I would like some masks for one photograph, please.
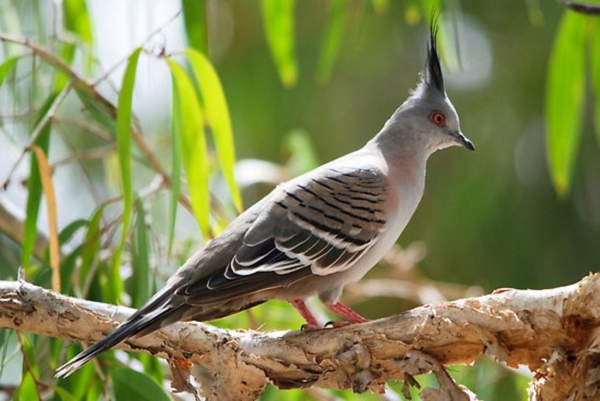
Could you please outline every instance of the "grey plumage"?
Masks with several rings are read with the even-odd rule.
[[[156,295],[112,333],[75,357],[57,371],[57,376],[69,375],[98,354],[133,336],[141,336],[177,321],[199,320],[206,321],[229,315],[275,298],[291,301],[310,324],[315,325],[316,321],[303,305],[303,299],[316,294],[331,309],[353,322],[365,320],[338,301],[344,285],[361,278],[395,242],[415,210],[423,193],[426,160],[433,151],[453,145],[460,145],[472,150],[474,145],[460,133],[458,116],[446,95],[442,72],[436,47],[436,29],[432,26],[426,66],[421,82],[410,98],[399,107],[377,135],[362,148],[277,187],[267,196],[236,218],[221,234],[188,260]]]

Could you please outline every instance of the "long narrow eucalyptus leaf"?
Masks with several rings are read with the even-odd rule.
[[[141,198],[137,197],[135,201],[137,219],[136,224],[134,247],[132,254],[132,268],[133,274],[131,278],[133,284],[131,293],[132,299],[132,307],[137,308],[141,307],[150,297],[150,287],[149,282],[150,278],[149,247],[149,242],[147,233],[146,218],[143,201]]]
[[[209,217],[210,195],[208,186],[209,174],[207,159],[207,150],[204,131],[204,114],[192,82],[182,67],[172,59],[166,59],[172,75],[175,96],[179,98],[177,102],[178,110],[174,110],[173,117],[181,120],[174,126],[181,128],[182,148],[184,166],[186,173],[192,208],[199,227],[205,237],[211,237],[211,231]]]
[[[201,94],[208,123],[212,130],[220,165],[227,183],[234,203],[239,212],[242,210],[242,204],[241,197],[234,173],[235,161],[235,149],[232,126],[228,107],[224,91],[219,78],[215,70],[209,60],[201,54],[189,48],[185,53],[192,67],[196,80],[199,84]]]
[[[596,136],[598,144],[600,145],[600,21],[597,17],[590,26],[593,30],[592,35],[591,47],[592,51],[592,82],[594,93],[594,99],[595,103],[594,110],[594,116]]]
[[[133,204],[133,190],[131,161],[132,153],[131,127],[132,121],[132,102],[137,66],[141,48],[137,48],[129,57],[125,73],[123,78],[118,100],[116,130],[116,137],[122,188],[123,206],[122,229],[120,238],[111,263],[111,272],[109,276],[109,282],[106,288],[109,302],[119,302],[123,288],[120,271],[121,262],[121,258],[127,236],[132,214]]]
[[[181,108],[180,103],[180,97],[178,93],[178,86],[173,77],[172,92],[172,110],[171,114],[172,124],[172,143],[171,147],[172,151],[171,170],[171,186],[169,208],[168,238],[167,253],[169,259],[172,253],[172,247],[174,239],[175,227],[180,194],[181,180],[181,173],[183,153],[182,137],[183,133],[181,117],[180,112]]]
[[[280,78],[283,84],[287,87],[291,87],[295,85],[297,81],[297,64],[294,49],[294,12],[295,0],[262,0],[262,7],[264,26],[266,38]]]
[[[344,16],[346,1],[344,0],[330,0],[330,12],[328,25],[321,51],[317,73],[317,79],[323,83],[329,81],[332,69],[339,50],[342,39],[344,24]]]
[[[65,28],[69,31],[77,35],[82,41],[91,46],[93,42],[93,33],[91,21],[87,7],[86,2],[81,0],[62,0],[63,5]]]
[[[93,272],[94,265],[98,259],[101,247],[101,229],[100,225],[105,205],[101,204],[92,215],[88,224],[83,244],[84,244],[80,253],[81,259],[79,270],[80,283],[73,283],[78,286],[83,292],[84,297],[88,297],[86,285],[87,281],[91,279],[91,277],[87,277]]]
[[[571,11],[565,11],[554,45],[551,56],[547,81],[546,102],[547,148],[548,163],[551,177],[554,187],[559,196],[565,196],[569,193],[572,176],[580,141],[581,134],[585,79],[585,27],[586,17]]]
[[[18,56],[12,56],[8,58],[1,64],[0,65],[0,85],[1,87],[3,83],[8,74],[12,71],[20,57]]]

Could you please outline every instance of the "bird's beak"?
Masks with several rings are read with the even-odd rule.
[[[453,134],[453,135],[458,143],[463,146],[469,150],[474,151],[475,149],[474,144],[466,137],[462,134],[463,133],[459,131],[454,133]]]

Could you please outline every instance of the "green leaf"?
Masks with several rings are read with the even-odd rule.
[[[90,48],[93,46],[93,33],[91,21],[86,0],[63,0],[64,22],[66,30],[74,34]],[[71,66],[77,49],[76,44],[66,42],[62,44],[61,57]],[[69,76],[57,70],[57,74],[55,80],[55,86],[61,87],[69,80]],[[94,59],[90,53],[84,52],[85,62],[88,71],[92,69],[94,63]]]
[[[86,90],[80,86],[75,86],[74,89],[86,110],[95,121],[99,123],[101,127],[105,129],[109,134],[114,136],[116,129],[113,106],[111,104],[107,104],[100,102]]]
[[[108,296],[106,301],[115,303],[119,303],[122,292],[123,286],[120,274],[121,258],[132,216],[133,202],[133,192],[131,158],[132,150],[131,138],[132,134],[131,130],[132,118],[132,100],[137,66],[140,53],[143,48],[137,48],[129,57],[125,73],[123,78],[118,100],[116,130],[116,137],[119,163],[120,167],[122,188],[123,192],[123,211],[121,236],[111,263],[111,273],[109,277],[110,281],[106,287]]]
[[[41,400],[35,381],[31,373],[27,372],[24,376],[22,381],[20,385],[14,398],[15,401],[24,401]]]
[[[137,354],[136,356],[143,366],[143,372],[154,380],[158,383],[162,383],[165,378],[163,372],[163,367],[160,360],[156,357],[151,355],[145,354]]]
[[[171,186],[169,212],[169,228],[167,254],[170,260],[172,252],[172,247],[174,239],[175,226],[180,194],[181,181],[181,169],[183,153],[182,136],[183,135],[182,120],[179,113],[181,109],[177,86],[173,77],[172,94],[172,159]]]
[[[600,21],[596,18],[590,26],[592,30],[592,41],[591,45],[592,53],[592,64],[591,68],[592,72],[592,82],[594,93],[595,104],[594,111],[596,135],[598,143],[600,144]]]
[[[164,389],[147,375],[128,368],[123,367],[112,370],[111,374],[114,392],[116,401],[144,400],[153,401],[170,401],[171,399]]]
[[[0,65],[0,85],[1,87],[3,83],[8,74],[12,71],[14,66],[16,65],[18,60],[19,60],[20,56],[12,56],[8,58]]]
[[[309,135],[305,130],[300,129],[296,129],[288,133],[285,139],[285,145],[290,152],[290,156],[286,168],[294,177],[305,173],[315,168],[319,165],[315,149]]]
[[[384,14],[388,11],[389,7],[389,0],[371,0],[372,5],[377,14],[381,14],[380,15]]]
[[[72,64],[75,57],[75,53],[76,47],[73,43],[69,43],[65,42],[60,44],[60,49],[56,52],[60,54],[61,59],[68,65]],[[69,74],[62,70],[58,68],[54,69],[54,74],[53,91],[59,91],[69,82],[70,78]]]
[[[317,74],[318,80],[322,83],[329,81],[333,65],[339,50],[342,38],[344,23],[345,0],[330,0],[330,10],[329,23],[321,51]]]
[[[220,165],[229,188],[234,203],[239,212],[242,210],[242,204],[241,197],[234,174],[235,158],[235,148],[231,121],[226,98],[221,83],[217,74],[209,60],[205,56],[195,51],[190,49],[185,52],[192,67],[196,80],[199,84],[207,119],[213,134]]]
[[[206,20],[206,0],[182,0],[183,15],[186,33],[190,47],[204,54],[208,54],[207,43],[207,37],[206,33],[207,29]]]
[[[53,390],[60,399],[62,401],[77,401],[77,399],[75,396],[65,389],[58,386],[54,386]]]
[[[203,122],[204,118],[200,103],[192,82],[181,66],[171,59],[166,59],[171,71],[173,82],[174,99],[179,99],[174,101],[173,118],[180,121],[174,124],[174,128],[181,129],[181,133],[174,134],[181,136],[184,167],[187,175],[188,188],[190,195],[193,212],[204,237],[210,237],[211,230],[209,222],[210,198],[208,185],[209,177],[209,172],[207,160],[207,149],[205,139]]]
[[[40,371],[38,363],[38,354],[32,341],[36,339],[32,337],[31,339],[23,333],[19,333],[19,340],[21,345],[21,349],[24,355],[24,359],[26,358],[28,362],[27,365],[27,372],[32,374],[39,378],[40,376]]]
[[[37,157],[32,152],[31,156],[29,180],[27,182],[28,191],[26,211],[21,260],[21,264],[25,271],[29,268],[37,234],[37,222],[41,197],[43,192]],[[47,155],[49,150],[51,127],[50,120],[46,120],[45,125],[34,142],[34,145],[39,146]],[[55,91],[47,99],[43,105],[37,117],[35,125],[39,125],[52,106],[58,95]]]
[[[134,246],[132,254],[132,260],[133,274],[132,279],[133,288],[131,292],[132,300],[132,307],[139,308],[150,298],[150,288],[149,281],[150,277],[149,256],[149,248],[146,223],[146,215],[142,199],[137,197],[135,201],[137,218]]]
[[[74,249],[64,257],[61,260],[61,288],[63,294],[73,294],[72,290],[74,283],[73,279],[74,275],[75,267],[84,247],[82,244]]]
[[[443,3],[439,0],[425,0],[416,3],[421,5],[422,11],[426,18],[430,24],[433,16],[438,18],[443,17]]]
[[[80,255],[81,255],[80,278],[79,286],[83,291],[85,288],[85,284],[88,279],[88,275],[92,274],[94,263],[98,257],[101,246],[101,239],[100,224],[104,207],[104,205],[100,205],[93,214],[87,227],[87,230]],[[87,293],[82,294],[87,298]]]
[[[61,288],[64,294],[71,293],[70,289],[73,284],[72,277],[73,279],[73,273],[77,259],[81,256],[83,246],[81,244],[64,257],[61,257],[61,265],[60,269],[61,273]],[[80,228],[87,227],[89,221],[82,219],[78,219],[67,225],[59,234],[59,241],[61,245],[63,245],[68,242],[71,238]]]
[[[277,69],[280,78],[285,87],[291,87],[295,85],[297,81],[297,65],[294,50],[294,12],[295,0],[262,0],[262,8],[265,33],[269,47]]]
[[[585,25],[586,17],[571,11],[565,11],[555,41],[550,60],[547,84],[546,103],[547,147],[547,155],[551,178],[556,191],[559,196],[566,196],[569,191],[581,135],[585,80]]]
[[[75,232],[81,228],[86,227],[89,222],[84,219],[77,219],[72,221],[65,227],[61,231],[59,235],[59,240],[62,245],[67,242],[71,239]]]
[[[91,22],[86,3],[84,0],[62,0],[63,7],[65,28],[69,31],[77,35],[82,41],[91,46],[93,43],[93,34]]]

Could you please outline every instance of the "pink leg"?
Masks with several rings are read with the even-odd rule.
[[[289,301],[292,306],[297,310],[307,323],[307,329],[317,329],[322,327],[306,305],[303,300],[298,299]]]
[[[350,323],[364,323],[369,321],[369,320],[360,315],[349,307],[344,304],[340,302],[334,303],[325,303],[325,306],[330,310],[340,316],[344,318]]]

